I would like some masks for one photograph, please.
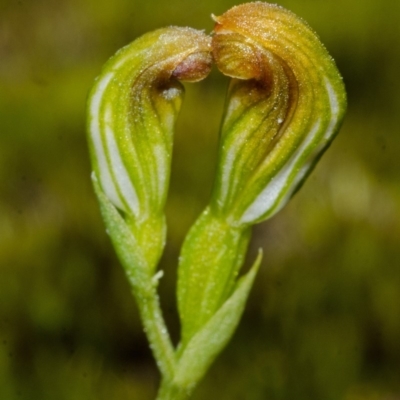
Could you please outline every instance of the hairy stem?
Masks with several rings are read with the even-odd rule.
[[[160,386],[157,396],[156,400],[185,400],[189,398],[190,397],[190,393],[189,391],[182,388],[177,387],[172,381],[165,379],[163,379]]]
[[[150,347],[159,369],[166,380],[172,380],[176,366],[176,359],[173,345],[172,344],[167,327],[164,320],[157,291],[155,286],[151,286],[147,291],[133,291],[134,296],[135,296],[146,335],[150,344]]]

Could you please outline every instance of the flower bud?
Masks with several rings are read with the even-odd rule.
[[[197,81],[207,76],[211,67],[210,43],[208,37],[201,32],[188,28],[171,27],[148,33],[122,49],[108,61],[93,87],[89,99],[88,111],[89,115],[89,140],[92,152],[93,168],[102,188],[116,207],[140,220],[149,214],[160,211],[164,207],[169,178],[173,130],[176,118],[181,106],[183,88],[177,80]]]
[[[346,109],[346,98],[343,83],[333,60],[310,27],[292,13],[276,5],[258,2],[244,4],[233,8],[220,17],[215,17],[216,23],[213,39],[213,55],[218,68],[225,74],[233,78],[229,88],[222,127],[217,176],[214,188],[211,208],[215,213],[225,216],[237,225],[250,225],[268,218],[282,208],[301,184],[338,131]]]
[[[119,211],[128,225],[151,269],[154,269],[163,248],[165,239],[165,224],[163,211],[169,183],[174,125],[182,103],[183,87],[178,80],[197,81],[206,77],[210,71],[212,59],[211,55],[210,38],[202,32],[189,28],[169,27],[146,34],[136,40],[116,53],[105,65],[94,85],[89,96],[88,107],[88,135],[94,175],[99,187],[108,199]]]

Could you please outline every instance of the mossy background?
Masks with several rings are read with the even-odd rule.
[[[104,62],[119,48],[146,32],[167,25],[185,25],[212,31],[211,13],[218,15],[234,5],[236,1],[148,0],[0,0],[0,398],[7,400],[99,400],[117,399],[152,400],[160,379],[149,350],[129,288],[104,229],[90,181],[90,167],[85,132],[85,101],[89,88]],[[348,89],[349,109],[342,131],[301,190],[280,214],[255,228],[250,258],[259,246],[264,248],[264,261],[240,327],[226,351],[218,359],[196,393],[193,399],[248,400],[400,400],[400,51],[400,2],[385,0],[283,0],[279,3],[303,17],[317,32],[337,62]],[[167,208],[169,227],[167,248],[161,266],[166,272],[161,284],[162,303],[174,340],[179,336],[175,302],[176,259],[185,233],[208,200],[214,170],[219,123],[227,80],[215,70],[206,82],[187,86],[187,94],[176,134],[171,188]]]

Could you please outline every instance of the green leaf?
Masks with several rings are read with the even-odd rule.
[[[137,240],[132,231],[117,209],[109,199],[102,191],[94,173],[92,180],[97,197],[99,201],[101,213],[106,226],[107,232],[111,239],[118,256],[125,270],[129,280],[133,288],[139,289],[145,288],[149,281],[150,273],[147,262],[144,257]]]
[[[226,345],[232,336],[239,322],[245,306],[248,296],[261,262],[262,254],[261,249],[258,257],[249,272],[244,276],[239,279],[232,294],[212,317],[191,339],[183,350],[179,359],[174,379],[174,383],[179,387],[193,388],[206,372],[210,365]]]

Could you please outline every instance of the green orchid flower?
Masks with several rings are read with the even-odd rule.
[[[146,34],[121,50],[108,61],[93,87],[88,101],[88,133],[93,169],[93,182],[107,230],[128,276],[154,356],[162,375],[158,400],[179,400],[188,398],[213,361],[230,340],[239,322],[261,261],[261,252],[248,272],[239,277],[245,258],[253,225],[269,218],[279,211],[300,187],[339,130],[346,110],[346,96],[342,79],[333,60],[312,29],[298,17],[279,6],[258,2],[236,6],[219,17],[213,16],[216,24],[212,37],[190,28],[170,27]],[[208,205],[189,231],[182,247],[178,268],[177,298],[181,329],[181,342],[174,348],[163,319],[157,292],[157,283],[163,272],[156,269],[165,244],[166,226],[164,212],[170,175],[174,125],[183,99],[183,87],[179,81],[197,82],[208,75],[213,60],[222,73],[232,78],[229,86],[221,130],[217,170],[212,194]]]

